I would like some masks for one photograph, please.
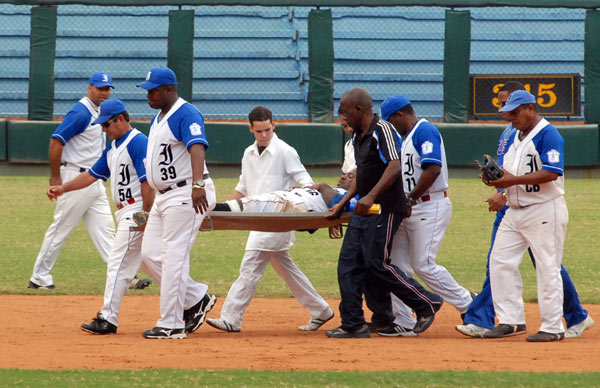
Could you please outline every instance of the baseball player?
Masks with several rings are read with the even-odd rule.
[[[149,106],[160,110],[151,123],[145,164],[148,184],[158,192],[151,210],[142,242],[142,257],[161,261],[162,274],[160,298],[160,318],[154,328],[143,332],[144,338],[157,339],[181,339],[186,337],[186,319],[190,321],[189,315],[205,315],[214,305],[216,298],[207,292],[208,286],[201,284],[202,301],[191,310],[185,310],[186,287],[181,287],[189,281],[190,252],[205,214],[213,208],[216,202],[216,192],[205,162],[205,150],[208,146],[204,126],[203,116],[193,105],[178,97],[176,74],[168,67],[157,67],[148,72],[145,82],[136,86],[146,89]]]
[[[504,177],[487,183],[498,188],[503,188],[509,207],[498,229],[490,257],[490,278],[494,307],[500,323],[495,328],[483,334],[483,338],[497,338],[524,333],[526,329],[522,292],[522,281],[519,271],[519,265],[526,250],[530,247],[536,260],[538,299],[541,317],[541,325],[538,332],[526,338],[529,342],[548,342],[562,340],[564,336],[563,316],[563,287],[560,272],[566,228],[568,221],[568,212],[564,196],[564,141],[557,129],[537,113],[535,96],[524,90],[517,90],[510,95],[504,107],[499,109],[518,131],[510,139],[511,144],[504,156]]]
[[[258,281],[263,275],[269,261],[277,273],[284,279],[294,295],[305,309],[310,310],[310,321],[298,329],[311,331],[316,330],[326,322],[333,318],[333,312],[327,303],[317,292],[309,280],[293,261],[289,251],[294,242],[294,232],[275,233],[250,231],[245,253],[240,266],[240,276],[231,286],[222,309],[220,318],[207,320],[208,324],[220,330],[231,332],[240,332],[244,314],[255,292]],[[296,150],[278,138],[274,132],[275,124],[272,119],[272,112],[267,108],[258,106],[249,113],[250,131],[255,137],[256,141],[245,150],[242,160],[242,170],[239,181],[229,200],[236,200],[249,195],[251,196],[272,191],[289,189],[295,186],[307,187],[313,185],[313,181],[301,162]]]
[[[83,220],[88,232],[102,259],[107,263],[115,231],[113,219],[105,189],[101,182],[96,182],[85,189],[71,192],[58,197],[54,214],[54,221],[48,229],[35,263],[28,287],[34,289],[55,289],[51,271],[65,242],[80,220]],[[92,123],[98,116],[99,105],[110,96],[113,81],[108,73],[96,72],[90,76],[87,95],[81,99],[68,113],[51,137],[49,151],[51,174],[49,181],[51,187],[73,179],[91,167],[101,154],[105,144],[105,138],[99,125]]]
[[[456,330],[468,336],[477,337],[482,337],[485,332],[494,328],[495,311],[493,305],[489,276],[489,259],[497,230],[508,208],[504,194],[503,189],[499,189],[497,193],[487,199],[490,211],[496,211],[496,218],[493,225],[491,244],[488,255],[488,260],[486,271],[486,277],[481,291],[470,305],[465,315],[463,325],[456,325]],[[586,330],[592,326],[594,322],[587,310],[583,308],[574,285],[566,269],[561,264],[561,275],[563,283],[563,313],[567,328],[564,338],[573,338],[578,337]],[[517,130],[510,123],[500,136],[497,157],[498,164],[502,167],[504,155],[508,148],[510,140]],[[497,97],[500,107],[504,106],[509,94],[517,90],[524,90],[523,84],[513,81],[509,81],[500,89]],[[535,266],[535,261],[532,253],[529,248],[529,254]]]
[[[413,277],[415,273],[428,287],[454,306],[461,314],[465,313],[472,300],[470,292],[458,284],[446,268],[436,263],[436,256],[451,219],[452,206],[447,194],[448,186],[448,173],[443,140],[438,129],[426,120],[417,117],[409,100],[403,94],[387,98],[381,105],[382,118],[392,124],[404,138],[401,150],[403,163],[402,178],[408,204],[412,209],[411,216],[404,219],[395,235],[391,255],[392,262],[404,271],[408,276]],[[396,312],[395,324],[376,331],[379,335],[394,336],[410,336],[415,334],[411,330],[416,322],[410,308],[393,296],[393,305]]]
[[[354,129],[353,140],[357,168],[356,179],[342,200],[333,207],[331,218],[339,217],[345,205],[358,193],[360,198],[355,207],[343,241],[338,264],[338,278],[341,296],[340,310],[342,325],[335,329],[326,331],[327,336],[335,338],[370,338],[370,330],[364,319],[362,295],[369,292],[371,300],[370,309],[376,303],[383,306],[391,306],[390,293],[394,293],[417,312],[418,319],[413,329],[415,333],[423,332],[432,324],[436,312],[441,308],[442,298],[426,290],[415,280],[406,276],[401,269],[390,262],[389,256],[395,232],[408,211],[401,180],[400,147],[402,141],[392,126],[372,113],[372,96],[363,88],[354,88],[344,94],[341,101],[342,110],[348,123]],[[369,216],[368,211],[374,202],[381,204],[381,214]]]

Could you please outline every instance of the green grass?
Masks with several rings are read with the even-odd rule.
[[[385,372],[309,372],[287,371],[255,371],[241,370],[233,371],[181,370],[163,369],[159,370],[125,371],[115,370],[93,371],[70,370],[52,371],[18,370],[0,370],[0,385],[4,387],[31,387],[35,388],[56,387],[164,387],[283,387],[388,387],[435,388],[439,387],[484,388],[494,387],[523,388],[552,387],[600,387],[599,373],[554,373],[508,372],[501,373],[466,371],[433,372],[417,371]]]
[[[45,197],[47,177],[0,177],[1,192],[0,225],[3,253],[0,257],[0,294],[30,293],[25,287],[46,230],[51,222],[55,204]],[[487,254],[494,214],[487,211],[487,204],[483,201],[494,192],[476,179],[452,179],[450,194],[453,205],[453,217],[438,256],[438,263],[447,267],[459,283],[471,290],[478,291],[484,279]],[[574,180],[566,180],[567,201],[569,206],[570,220],[565,248],[564,263],[571,275],[583,302],[600,304],[600,262],[596,258],[598,250],[593,237],[600,228],[600,203],[596,199],[600,184],[597,180]],[[230,285],[238,277],[239,265],[245,247],[247,232],[233,231],[214,231],[199,234],[192,252],[191,273],[194,278],[209,284],[211,291],[220,296],[225,296]],[[104,286],[105,268],[83,225],[80,223],[65,245],[52,272],[60,294],[102,294]],[[297,241],[290,253],[324,297],[339,297],[335,267],[342,240],[330,240],[326,229],[311,235],[304,232],[296,232]],[[292,295],[283,281],[268,267],[265,277],[259,284],[256,296],[275,297],[288,297]],[[535,273],[526,254],[521,267],[525,285],[524,298],[530,301],[536,301]],[[237,180],[224,178],[216,180],[219,201],[228,197]],[[337,178],[316,176],[315,180],[334,184]],[[139,293],[157,294],[159,288],[151,287]]]

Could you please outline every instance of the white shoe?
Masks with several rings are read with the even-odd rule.
[[[302,326],[299,327],[299,330],[304,331],[314,331],[318,330],[321,326],[330,320],[334,317],[334,312],[329,306],[323,315],[326,318],[321,318],[311,319],[306,325]]]
[[[220,318],[216,318],[214,319],[206,319],[206,323],[211,326],[220,330],[228,332],[240,332],[241,330],[240,328],[236,328],[232,325],[224,320]]]
[[[576,338],[581,336],[583,332],[593,326],[594,322],[589,313],[585,320],[578,324],[574,325],[567,329],[565,333],[565,338]]]
[[[464,325],[458,325],[455,327],[457,331],[467,336],[482,338],[485,333],[489,331],[489,329],[472,324],[468,324]]]

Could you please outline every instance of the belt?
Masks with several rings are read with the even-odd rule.
[[[121,203],[117,204],[117,209],[119,210],[123,208],[128,205],[132,204],[136,202],[134,198],[129,198],[125,203]]]
[[[444,198],[448,196],[447,191],[442,191],[444,192],[438,192],[425,195],[424,194],[421,198],[420,196],[420,202],[426,202],[432,200],[438,200]]]
[[[61,164],[59,165],[63,166],[67,167],[67,166],[75,168],[78,168],[80,173],[87,171],[87,169],[80,167],[70,163],[65,162],[61,162]]]
[[[179,187],[183,187],[187,185],[187,180],[183,180],[166,188],[162,190],[158,190],[159,195],[160,194],[163,194],[169,191]],[[208,179],[210,178],[209,174],[204,174],[202,178],[204,180]]]

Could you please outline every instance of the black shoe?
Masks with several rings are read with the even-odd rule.
[[[370,338],[370,334],[368,326],[365,324],[354,330],[350,331],[345,330],[341,326],[335,329],[325,331],[327,336],[333,338]]]
[[[376,333],[378,330],[382,330],[393,324],[393,322],[367,322],[367,325],[369,329],[370,333]]]
[[[143,334],[144,337],[150,339],[185,339],[186,337],[185,331],[183,328],[179,329],[173,329],[157,327],[152,328],[154,329],[144,331]]]
[[[493,329],[483,334],[483,338],[499,338],[518,335],[526,333],[526,324],[514,325],[504,324],[500,324]]]
[[[148,278],[141,279],[136,276],[132,280],[129,286],[129,289],[143,289],[151,285],[152,283],[151,279],[146,279]]]
[[[376,333],[381,336],[392,337],[414,337],[418,335],[412,329],[408,329],[394,323],[390,324],[385,327],[377,329]]]
[[[101,313],[98,313],[91,323],[85,323],[81,325],[81,329],[89,333],[101,335],[108,334],[116,334],[117,330],[117,326],[116,326],[104,319]]]
[[[413,329],[413,332],[417,333],[422,333],[430,327],[433,322],[435,317],[435,313],[440,310],[443,304],[443,300],[438,303],[433,305],[434,313],[430,315],[417,317],[417,321]]]
[[[564,339],[564,333],[551,333],[540,331],[537,332],[537,333],[527,337],[525,341],[532,342],[548,342],[559,341]]]
[[[43,289],[54,290],[56,289],[55,285],[52,284],[47,286],[42,286],[35,283],[30,280],[27,286],[27,288],[34,289]]]
[[[187,333],[192,333],[198,329],[204,322],[206,318],[206,314],[212,309],[215,303],[217,298],[212,294],[206,293],[202,300],[195,305],[189,309],[184,311],[185,331]]]

